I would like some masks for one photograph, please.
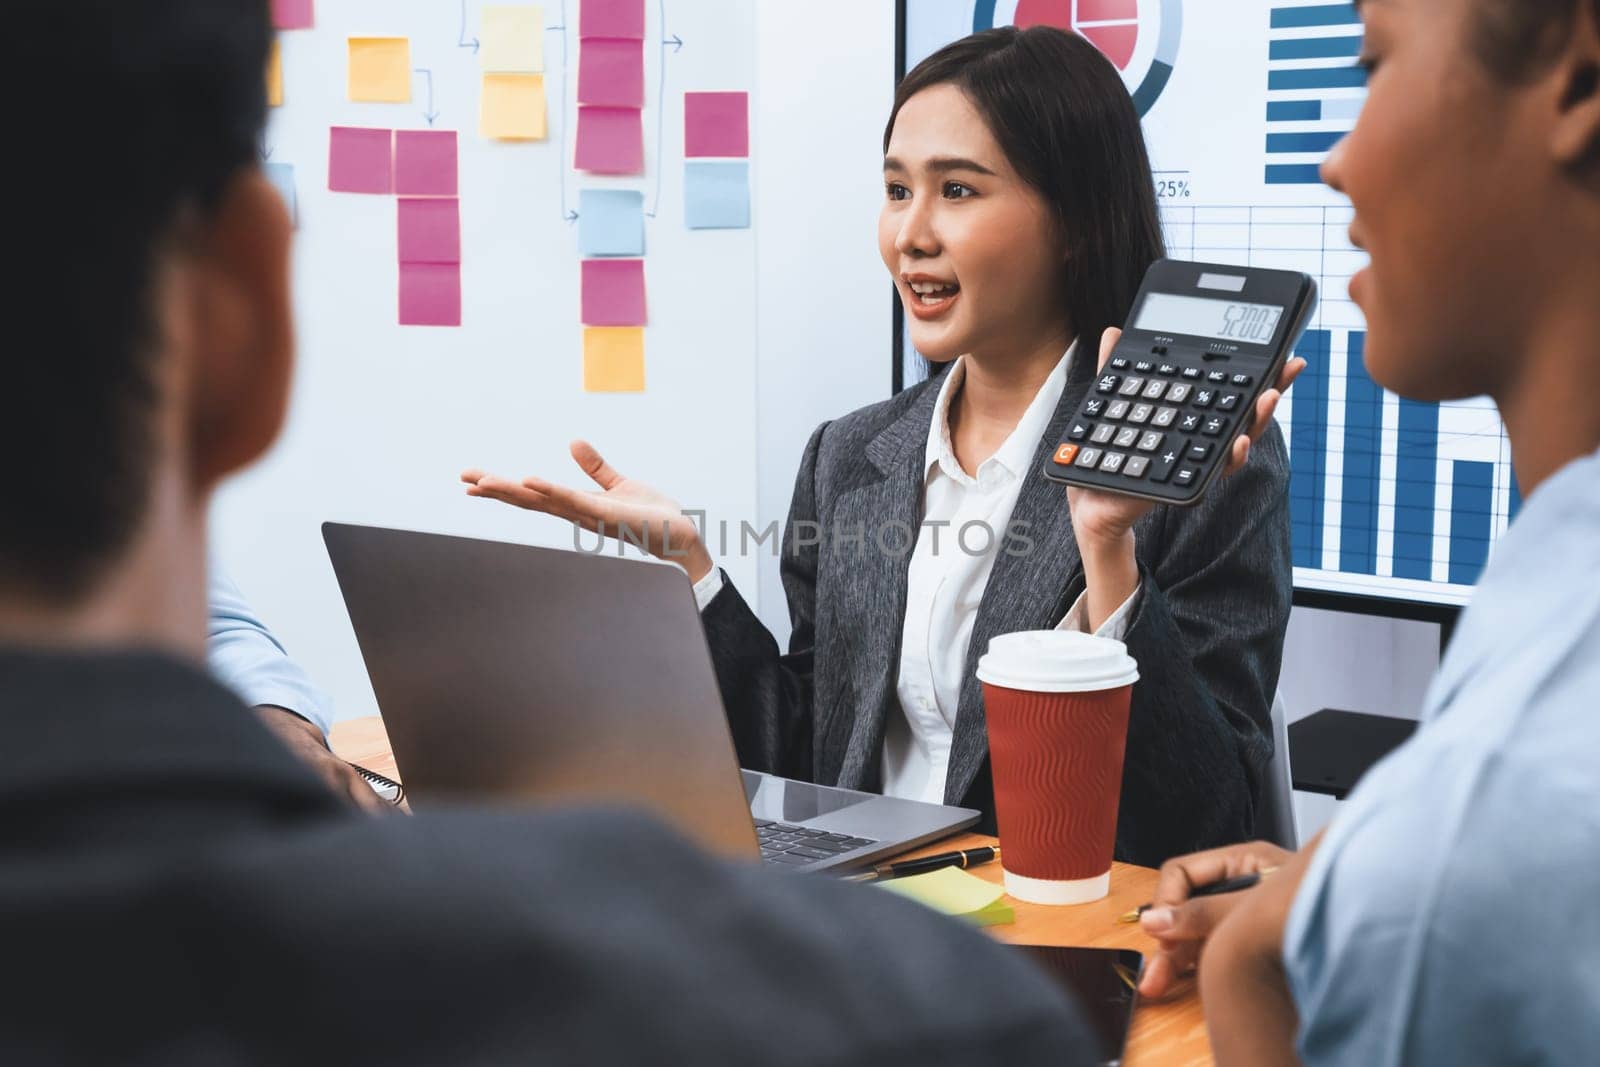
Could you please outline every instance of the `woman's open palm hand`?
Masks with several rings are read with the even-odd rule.
[[[576,490],[532,475],[517,483],[473,468],[460,475],[469,495],[492,499],[567,520],[589,532],[632,543],[655,556],[684,565],[696,582],[711,570],[711,562],[694,521],[684,513],[679,503],[647,484],[621,475],[587,442],[579,440],[571,443],[572,458],[598,487],[598,491]]]

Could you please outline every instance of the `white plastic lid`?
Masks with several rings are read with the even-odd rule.
[[[978,662],[977,675],[981,681],[1004,688],[1041,692],[1089,692],[1113,689],[1134,683],[1139,677],[1136,661],[1129,655],[1124,642],[1074,631],[1027,631],[997,636],[991,640],[986,653]]]

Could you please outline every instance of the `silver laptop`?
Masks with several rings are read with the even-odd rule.
[[[977,822],[979,812],[803,783],[739,769],[692,589],[682,569],[657,563],[474,539],[329,523],[322,530],[408,797],[418,806],[461,800],[525,803],[614,803],[647,808],[713,852],[811,870],[850,868],[945,837]]]

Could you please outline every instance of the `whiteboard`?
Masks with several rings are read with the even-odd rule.
[[[737,523],[756,514],[756,229],[687,230],[683,210],[685,91],[754,91],[755,5],[739,0],[646,3],[644,175],[604,178],[573,170],[578,1],[543,3],[549,135],[542,143],[491,142],[478,137],[480,66],[471,45],[480,15],[477,0],[317,0],[314,27],[281,35],[284,105],[273,110],[262,148],[269,161],[294,166],[299,218],[293,261],[299,362],[287,432],[268,458],[223,488],[213,509],[213,553],[294,656],[332,697],[336,718],[372,714],[377,709],[319,533],[324,520],[363,523],[573,547],[571,527],[552,519],[465,497],[456,476],[471,465],[510,475],[537,473],[577,485],[584,480],[566,454],[569,440],[586,436],[621,470],[672,492],[685,505]],[[459,131],[462,321],[460,328],[398,326],[396,199],[328,191],[329,128],[334,125]],[[583,391],[577,229],[567,218],[583,188],[639,189],[655,216],[646,220],[646,390],[641,393],[587,393]],[[411,103],[353,103],[346,99],[347,40],[369,36],[409,38],[415,76]],[[735,583],[753,590],[759,557],[733,555],[723,561]],[[761,166],[752,122],[751,183]]]

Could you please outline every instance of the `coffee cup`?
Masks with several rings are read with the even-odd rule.
[[[1070,631],[1033,631],[996,636],[978,662],[977,675],[983,687],[1004,883],[1008,893],[1021,900],[1046,904],[1076,904],[1102,899],[1109,890],[1132,688],[1138,677],[1137,665],[1121,641]]]

